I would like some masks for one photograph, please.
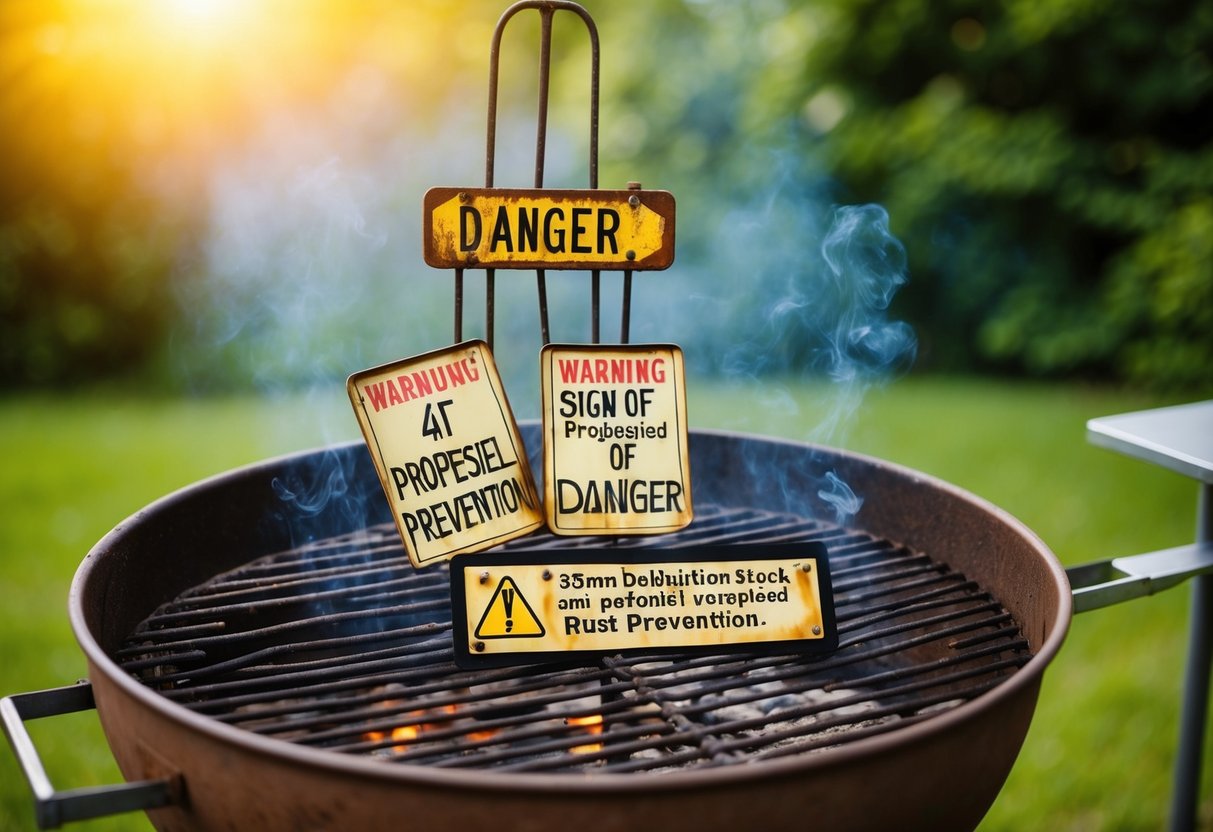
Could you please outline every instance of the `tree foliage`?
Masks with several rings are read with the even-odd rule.
[[[706,1],[647,5],[643,15],[663,21],[646,29],[635,10],[628,24],[646,32],[675,32],[634,51],[657,50],[659,63],[624,72],[635,112],[652,111],[645,143],[635,151],[654,167],[711,171],[711,189],[739,188],[759,174],[755,146],[792,148],[798,173],[792,187],[809,190],[815,177],[829,181],[817,187],[840,201],[881,202],[908,251],[911,283],[896,304],[920,332],[922,363],[939,368],[1000,370],[1042,375],[1086,375],[1168,387],[1208,387],[1213,380],[1213,7],[1205,4],[1119,0],[821,0],[735,4]]]
[[[879,203],[906,251],[909,283],[893,302],[892,314],[914,324],[922,367],[1120,379],[1147,385],[1206,389],[1213,378],[1213,5],[1172,0],[647,0],[582,0],[599,24],[602,48],[601,186],[635,180],[674,191],[679,201],[678,266],[695,273],[684,307],[698,316],[696,334],[764,330],[751,347],[769,369],[812,358],[816,337],[777,312],[814,303],[812,279],[835,204]],[[323,100],[332,134],[369,130],[370,160],[398,159],[419,180],[455,156],[445,145],[418,151],[442,133],[431,124],[460,108],[479,117],[491,24],[507,4],[484,1],[355,4],[311,0],[301,8],[263,0],[272,40],[222,35],[205,54],[184,41],[115,42],[116,16],[87,27],[71,16],[90,4],[19,0],[0,19],[4,174],[0,186],[0,386],[105,375],[147,362],[194,317],[209,261],[197,251],[207,228],[217,160],[230,159],[288,109]],[[560,23],[555,34],[554,102],[576,126],[585,116],[586,47],[583,32]],[[320,167],[329,151],[298,138]],[[525,61],[505,66],[503,78],[534,70]],[[709,315],[695,303],[714,292],[719,300]],[[502,115],[526,99],[506,90]],[[181,280],[199,285],[182,307]],[[420,202],[410,192],[374,204]],[[159,50],[158,63],[135,60]]]

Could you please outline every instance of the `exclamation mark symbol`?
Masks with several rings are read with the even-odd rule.
[[[508,633],[512,631],[513,624],[512,615],[512,610],[515,598],[515,590],[508,588],[504,588],[501,594],[504,605],[506,617],[505,626],[505,631]]]

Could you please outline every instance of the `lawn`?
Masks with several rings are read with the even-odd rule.
[[[861,404],[829,387],[801,384],[725,385],[693,381],[690,392],[691,425],[815,440],[892,460],[943,478],[998,504],[1032,527],[1067,564],[1179,545],[1191,540],[1197,488],[1190,480],[1087,444],[1084,423],[1092,417],[1174,402],[1099,388],[911,378],[869,393]],[[166,399],[110,394],[0,398],[0,500],[0,694],[68,684],[85,675],[84,661],[67,624],[66,598],[73,571],[91,545],[115,524],[155,498],[211,474],[276,454],[358,437],[340,382],[323,394],[282,398]],[[1165,826],[1186,638],[1187,590],[1183,589],[1076,617],[1067,644],[1046,675],[1040,705],[1016,768],[981,830],[1153,830]],[[91,713],[30,724],[56,785],[63,788],[113,782],[118,774]],[[0,830],[33,829],[31,800],[10,752],[0,749]],[[82,831],[149,829],[139,814],[69,826]],[[1213,772],[1204,772],[1202,819],[1213,824]]]

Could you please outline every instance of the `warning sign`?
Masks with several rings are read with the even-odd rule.
[[[479,551],[523,535],[543,526],[543,516],[527,457],[489,349],[483,341],[471,341],[354,374],[347,380],[347,389],[411,562],[418,567],[446,559],[455,554]]]
[[[508,577],[502,577],[475,630],[475,636],[479,639],[537,637],[545,636],[545,630],[541,622],[512,579]]]
[[[682,351],[675,345],[630,345],[607,347],[588,345],[547,345],[541,352],[541,371],[544,448],[545,506],[549,529],[557,535],[626,534],[654,534],[675,531],[691,522],[692,516],[684,373]]]
[[[669,268],[674,258],[675,199],[669,192],[637,190],[501,189],[437,187],[426,192],[423,203],[424,262],[436,268],[510,268],[654,270]]]
[[[820,542],[749,547],[719,546],[678,552],[630,549],[625,553],[581,550],[514,552],[458,556],[451,564],[454,645],[457,662],[464,667],[508,665],[596,658],[620,653],[705,652],[792,650],[824,651],[835,649],[838,643],[826,550]]]

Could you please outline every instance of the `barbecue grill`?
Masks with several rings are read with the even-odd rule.
[[[606,657],[596,665],[461,671],[452,663],[449,598],[442,569],[413,572],[389,524],[366,447],[352,444],[267,462],[194,485],[147,508],[100,541],[81,566],[71,593],[72,622],[89,661],[91,688],[105,732],[138,804],[162,828],[300,827],[395,828],[403,817],[431,828],[625,828],[641,820],[674,828],[725,829],[747,821],[768,828],[801,828],[807,816],[836,828],[972,828],[997,794],[1027,730],[1043,671],[1065,636],[1071,600],[1063,571],[1036,536],[1002,512],[946,484],[886,463],[807,445],[697,430],[690,441],[698,518],[681,532],[644,542],[674,547],[814,540],[825,543],[832,564],[841,648],[830,655]],[[818,518],[834,516],[819,492],[824,471],[834,471],[867,497],[861,523],[846,529]],[[284,486],[341,481],[340,494],[319,511],[282,499]],[[67,819],[81,807],[51,800],[44,821]],[[588,537],[578,545],[627,547],[636,543]],[[538,426],[523,425],[528,447],[537,447]],[[517,546],[552,545],[542,536]]]

